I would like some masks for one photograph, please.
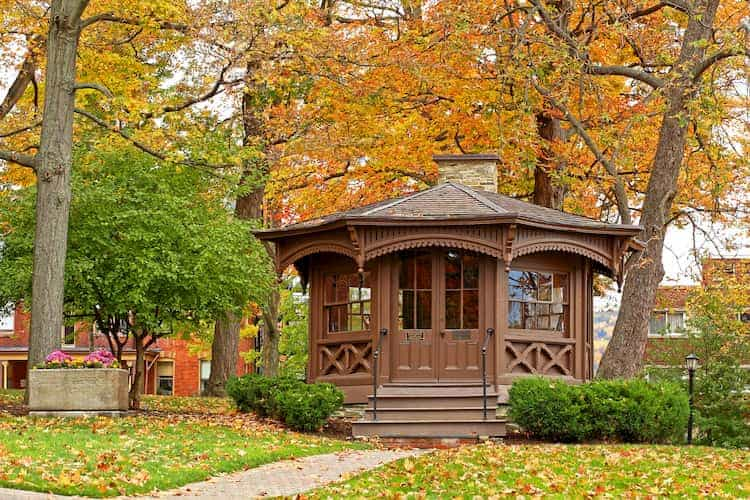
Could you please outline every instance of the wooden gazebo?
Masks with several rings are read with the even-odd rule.
[[[309,381],[330,381],[344,390],[348,403],[370,402],[365,421],[355,425],[355,433],[391,436],[467,436],[504,434],[504,422],[495,419],[495,407],[516,377],[536,374],[576,381],[591,379],[593,368],[592,284],[595,272],[622,280],[624,255],[637,245],[638,226],[611,224],[539,206],[497,194],[496,155],[437,156],[441,181],[436,186],[405,196],[277,229],[258,231],[258,237],[275,243],[277,270],[294,264],[306,286],[309,282]]]

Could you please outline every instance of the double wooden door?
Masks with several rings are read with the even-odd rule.
[[[395,259],[392,277],[393,289],[391,310],[396,312],[391,330],[392,376],[393,381],[452,381],[481,380],[481,346],[486,328],[482,313],[486,303],[482,286],[487,257],[461,250],[440,248],[402,252]]]

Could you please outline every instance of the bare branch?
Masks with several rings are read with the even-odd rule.
[[[95,83],[91,83],[86,82],[82,83],[77,83],[74,87],[74,91],[78,90],[87,89],[96,90],[104,95],[108,98],[113,98],[112,92],[105,86]]]
[[[29,125],[24,126],[17,129],[12,130],[8,132],[0,132],[0,138],[5,138],[25,132],[31,130],[40,126],[43,120],[38,120],[33,123]]]
[[[21,98],[25,92],[27,87],[31,84],[34,78],[34,74],[36,67],[33,57],[33,51],[29,50],[26,56],[19,72],[9,89],[5,97],[0,105],[0,120],[2,120],[14,107]]]
[[[81,24],[81,30],[93,24],[100,22],[109,22],[137,26],[141,26],[145,24],[142,19],[134,18],[128,18],[117,16],[112,13],[102,13],[83,20]],[[157,22],[157,26],[161,29],[178,31],[184,33],[188,31],[189,27],[185,24],[163,21]]]
[[[736,48],[715,53],[707,57],[698,63],[696,65],[693,70],[693,79],[697,80],[712,66],[722,60],[733,57],[742,56],[750,58],[750,49],[746,48]]]
[[[627,194],[622,180],[615,166],[607,159],[588,133],[583,125],[569,110],[564,104],[556,100],[547,89],[540,86],[537,82],[532,80],[535,89],[553,106],[563,113],[566,120],[570,122],[573,127],[586,144],[589,149],[596,158],[604,167],[614,180],[614,191],[615,199],[621,219],[623,224],[631,224],[632,220],[628,204]]]
[[[588,63],[584,69],[587,73],[595,75],[614,75],[623,76],[637,80],[647,84],[654,88],[662,88],[665,84],[664,80],[652,74],[636,68],[621,66],[605,66],[592,64]]]
[[[30,168],[36,172],[36,164],[37,164],[35,156],[28,155],[16,152],[0,150],[0,160],[3,160],[15,163]]]

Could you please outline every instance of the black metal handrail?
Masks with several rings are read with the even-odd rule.
[[[489,341],[494,334],[494,328],[487,328],[486,333],[483,344],[481,348],[482,364],[482,378],[483,400],[483,419],[487,421],[487,372],[486,359]]]
[[[382,328],[379,333],[376,349],[373,352],[373,420],[377,420],[377,391],[379,379],[379,369],[378,360],[380,355],[382,344],[382,339],[386,336],[388,331],[386,328]]]

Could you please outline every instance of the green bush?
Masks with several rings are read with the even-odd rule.
[[[680,442],[685,432],[689,410],[687,394],[679,385],[668,383],[649,383],[643,380],[624,380],[600,381],[579,385],[568,384],[562,381],[533,377],[516,381],[510,389],[510,408],[509,415],[515,423],[538,439],[566,442],[578,442],[596,440],[609,440],[639,443],[665,443]]]
[[[321,427],[334,412],[341,407],[344,397],[342,392],[331,384],[307,384],[295,378],[286,376],[271,378],[255,374],[251,374],[230,379],[227,383],[227,393],[235,402],[239,410],[243,412],[251,411],[262,417],[269,416],[280,420],[293,429],[303,431],[313,431]]]

